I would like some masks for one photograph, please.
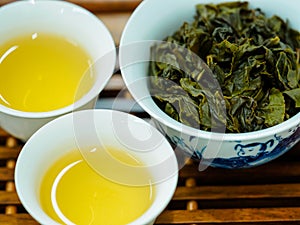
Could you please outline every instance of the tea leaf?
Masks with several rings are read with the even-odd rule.
[[[295,101],[295,103],[296,107],[300,107],[300,88],[295,89],[282,92],[285,94],[286,94]]]
[[[267,105],[260,108],[259,111],[258,115],[260,115],[263,119],[264,117],[264,122],[266,126],[270,127],[280,123],[284,121],[285,113],[285,101],[283,95],[278,89],[272,88],[269,95],[268,99],[269,101]]]
[[[179,29],[165,39],[165,43],[154,45],[151,49],[151,61],[148,75],[174,82],[171,88],[166,87],[162,82],[151,80],[153,97],[161,109],[180,122],[195,127],[199,127],[204,130],[211,130],[219,124],[226,124],[226,132],[246,132],[263,129],[280,123],[298,113],[300,108],[300,32],[290,28],[288,23],[276,15],[267,18],[262,10],[249,8],[248,2],[229,2],[218,4],[197,4],[194,19],[191,23],[184,22]],[[221,111],[226,105],[226,115]],[[197,57],[201,59],[207,63],[199,61]]]

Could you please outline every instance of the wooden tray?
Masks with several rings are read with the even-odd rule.
[[[300,143],[297,146],[278,159],[265,165],[249,169],[233,170],[210,168],[202,172],[197,171],[197,162],[189,161],[179,172],[180,175],[177,188],[172,200],[164,211],[157,219],[156,224],[272,224],[300,224]],[[8,134],[0,129],[0,224],[3,225],[31,225],[38,224],[26,211],[21,204],[15,191],[14,180],[14,171],[15,163],[19,153],[22,149],[23,143]]]
[[[155,224],[263,224],[267,225],[280,224],[300,224],[300,143],[279,159],[265,165],[249,169],[233,170],[210,168],[202,172],[198,172],[196,162],[190,161],[179,171],[180,175],[177,188],[174,197],[163,213],[158,218]],[[15,191],[14,178],[14,169],[17,157],[22,148],[23,143],[0,129],[0,225],[33,225],[38,224],[26,211],[20,202]],[[132,11],[141,1],[137,0],[72,0],[72,2],[81,5],[96,14],[109,27],[117,46],[123,29]],[[124,91],[120,95],[120,90],[124,88],[124,84],[119,73],[116,73],[100,96],[97,108],[110,108],[117,95],[118,99],[117,109],[127,111],[135,103],[128,92]],[[136,105],[130,112],[142,118],[148,118],[147,114]],[[11,0],[0,0],[0,5],[11,2]]]

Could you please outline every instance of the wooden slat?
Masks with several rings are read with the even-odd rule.
[[[0,158],[1,160],[5,160],[13,158],[17,158],[18,154],[19,155],[21,148],[21,146],[20,146],[13,148],[6,147],[0,146]]]
[[[141,2],[141,0],[68,0],[68,1],[81,6],[85,8],[94,13],[105,12],[120,12],[127,11],[132,12]],[[0,0],[0,6],[3,5],[16,1],[17,0]]]
[[[4,214],[0,214],[0,224],[3,225],[38,225],[39,223],[32,218],[29,214],[23,213],[19,213],[17,214],[6,215]]]
[[[9,181],[14,179],[14,169],[4,168],[0,168],[0,181]]]
[[[10,192],[4,191],[0,191],[0,205],[8,205],[12,204],[17,205],[15,204],[20,204],[20,201],[16,192]]]
[[[122,33],[123,30],[131,14],[128,12],[124,12],[120,13],[108,13],[110,14],[102,13],[96,13],[96,15],[106,26],[110,32],[115,42],[116,46],[119,46],[120,41]]]
[[[193,224],[191,223],[203,224],[254,224],[252,223],[259,224],[300,224],[300,208],[266,208],[264,209],[244,209],[200,210],[191,211],[181,210],[172,210],[174,211],[167,210],[162,213],[156,220],[156,224],[170,224],[171,221],[173,225],[174,224]],[[30,215],[26,214],[22,214],[6,215],[0,214],[0,225],[15,225],[19,224],[26,225],[34,225],[38,224]]]
[[[115,12],[122,12],[127,11],[132,12],[141,2],[141,0],[68,0],[68,1],[79,5],[95,13],[104,12],[110,12],[108,13]]]
[[[195,223],[200,224],[284,224],[282,223],[291,224],[300,224],[300,208],[296,207],[292,207],[290,208],[266,208],[262,209],[258,208],[234,209],[210,209],[189,211],[185,210],[167,210],[162,213],[157,219],[156,224],[170,224],[172,221],[172,224],[191,224]]]
[[[16,0],[0,0],[0,6],[10,3],[14,2]]]
[[[243,199],[272,199],[277,198],[281,199],[286,198],[300,198],[300,184],[273,184],[269,185],[249,185],[227,186],[199,186],[190,188],[188,187],[177,187],[173,200],[213,200],[232,199],[236,200]]]
[[[250,184],[258,184],[281,183],[294,183],[300,181],[300,166],[298,161],[294,161],[290,162],[286,161],[282,162],[280,161],[278,162],[268,163],[264,165],[248,169],[229,170],[217,168],[209,168],[203,172],[199,172],[194,166],[187,166],[179,171],[181,178],[185,178],[192,177],[196,178],[198,182],[202,182],[204,184]]]
[[[5,138],[9,136],[9,134],[5,131],[2,129],[0,129],[0,137],[1,137]]]

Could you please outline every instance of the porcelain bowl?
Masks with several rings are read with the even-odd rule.
[[[160,1],[156,0],[144,0],[136,9],[128,21],[123,32],[120,43],[119,58],[122,75],[128,89],[138,103],[151,117],[155,125],[169,140],[175,147],[181,150],[188,156],[199,161],[199,170],[202,170],[209,166],[225,168],[246,168],[260,165],[268,162],[278,157],[286,152],[294,146],[300,139],[300,112],[288,120],[278,125],[266,129],[253,132],[232,134],[226,133],[208,132],[186,126],[176,121],[160,110],[151,97],[148,86],[148,70],[150,55],[150,46],[157,41],[161,41],[167,36],[172,34],[181,26],[184,21],[192,21],[195,14],[195,5],[198,3],[212,3],[226,2],[223,0],[199,0],[191,1],[179,0],[175,1],[171,0]],[[269,16],[276,14],[284,19],[287,19],[292,27],[300,31],[299,14],[297,10],[300,6],[300,2],[296,0],[292,0],[283,6],[283,1],[279,0],[271,1],[251,0],[248,7],[260,8]],[[147,21],[147,26],[145,26],[145,21]]]
[[[35,133],[30,138],[24,146],[17,160],[15,172],[16,191],[24,207],[33,218],[41,224],[54,225],[59,225],[44,209],[41,203],[39,189],[44,176],[49,168],[62,157],[67,154],[78,149],[90,167],[101,176],[113,182],[129,186],[143,186],[152,182],[155,192],[152,203],[149,207],[139,218],[129,223],[129,225],[139,225],[143,224],[152,225],[161,212],[162,212],[171,200],[176,188],[178,179],[178,165],[176,157],[170,144],[163,135],[147,122],[135,116],[120,111],[96,109],[97,110],[83,110],[65,115],[51,121],[42,127]],[[113,148],[123,152],[128,155],[142,161],[143,165],[133,167],[112,157],[104,158],[114,165],[114,170],[109,170],[101,166],[103,159],[103,154],[98,154],[102,151],[107,151],[107,148]],[[145,183],[133,176],[128,176],[133,170],[137,170],[146,166],[151,176]],[[61,214],[56,214],[67,224],[71,224],[68,219],[61,217]],[[117,175],[121,172],[124,176]],[[83,207],[80,203],[77,207]],[[54,210],[57,209],[53,204]],[[97,151],[94,147],[98,147]]]
[[[78,110],[94,108],[99,94],[103,89],[112,75],[115,67],[116,55],[115,43],[109,31],[103,22],[90,12],[80,6],[64,1],[54,1],[46,0],[44,1],[18,1],[4,5],[0,9],[0,43],[4,43],[8,40],[12,39],[21,35],[25,35],[43,33],[48,33],[63,37],[70,41],[79,45],[91,56],[91,68],[93,69],[95,78],[92,86],[84,96],[71,104],[61,108],[54,110],[42,112],[28,112],[17,110],[0,105],[0,126],[9,133],[23,141],[27,141],[31,135],[46,123],[62,115]],[[77,94],[74,93],[74,100]],[[79,85],[78,90],[80,89],[81,85]]]

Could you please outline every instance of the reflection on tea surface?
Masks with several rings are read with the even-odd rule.
[[[103,177],[89,166],[82,157],[79,150],[76,149],[61,158],[49,168],[42,181],[40,188],[40,199],[45,212],[58,222],[72,224],[95,224],[93,225],[103,224],[107,225],[126,224],[136,219],[144,213],[149,207],[153,200],[155,190],[152,184],[141,186],[128,186],[117,183]],[[129,175],[138,179],[149,176],[149,172],[140,160],[116,149],[110,148],[106,149],[97,149],[97,151],[106,151],[117,161],[131,166],[135,166],[139,168],[138,176],[134,173]],[[113,164],[108,160],[103,160],[98,162],[104,164],[107,170],[115,170]],[[144,175],[140,172],[142,167]]]
[[[92,64],[90,56],[77,43],[62,37],[44,33],[34,33],[17,37],[6,42],[0,45],[0,104],[17,110],[29,112],[42,112],[49,111],[61,108],[71,104],[86,94],[93,84],[94,80],[93,70],[88,70]],[[78,88],[80,83],[80,90]]]

